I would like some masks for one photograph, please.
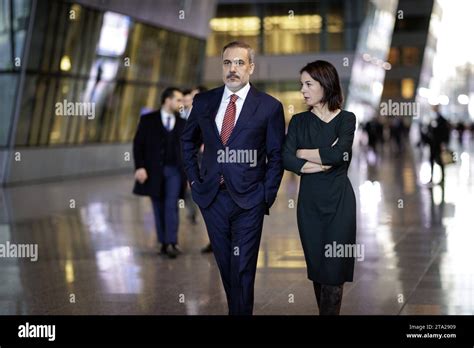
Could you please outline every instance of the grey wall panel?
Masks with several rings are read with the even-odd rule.
[[[133,169],[132,144],[111,144],[109,145],[86,145],[78,147],[65,147],[57,148],[51,147],[14,149],[21,153],[21,161],[16,161],[12,158],[10,174],[6,179],[7,184],[21,183],[25,182],[54,180],[54,179],[97,174],[130,170],[131,173]],[[125,152],[130,152],[130,161],[124,161],[124,155]]]
[[[209,20],[214,16],[217,5],[217,0],[141,0],[137,1],[133,0],[74,0],[73,2],[81,4],[89,7],[121,13],[156,26],[158,26],[197,37],[202,39],[206,39],[209,33]],[[180,19],[181,10],[184,10],[184,18]]]
[[[0,187],[4,181],[4,173],[6,165],[8,150],[1,150],[0,148]]]

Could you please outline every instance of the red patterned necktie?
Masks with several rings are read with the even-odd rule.
[[[230,101],[227,106],[224,117],[222,125],[220,137],[223,145],[226,145],[234,127],[236,114],[236,105],[235,103],[238,98],[237,94],[231,94]],[[221,175],[220,184],[224,184],[224,179]]]

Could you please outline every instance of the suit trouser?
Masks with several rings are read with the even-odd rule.
[[[191,192],[190,188],[187,187],[185,191],[185,204],[187,212],[187,216],[190,217],[196,216],[196,209],[197,211],[196,203],[193,201]]]
[[[251,315],[253,310],[254,296],[254,286],[257,261],[265,211],[265,204],[262,203],[251,209],[240,208],[233,200],[227,190],[220,190],[209,207],[200,209],[205,222],[226,294],[229,310],[229,314],[234,315],[240,314]]]
[[[164,194],[160,197],[151,197],[154,215],[158,241],[162,244],[176,244],[179,223],[178,200],[181,187],[181,175],[177,166],[164,166],[163,175],[164,184],[163,185]]]

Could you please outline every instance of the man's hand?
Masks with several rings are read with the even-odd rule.
[[[135,179],[141,184],[142,184],[146,181],[148,177],[145,168],[140,168],[136,170],[135,175]]]

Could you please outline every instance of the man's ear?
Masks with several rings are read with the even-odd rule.
[[[252,63],[250,65],[251,70],[250,71],[250,75],[252,75],[254,71],[255,65],[256,64]]]

